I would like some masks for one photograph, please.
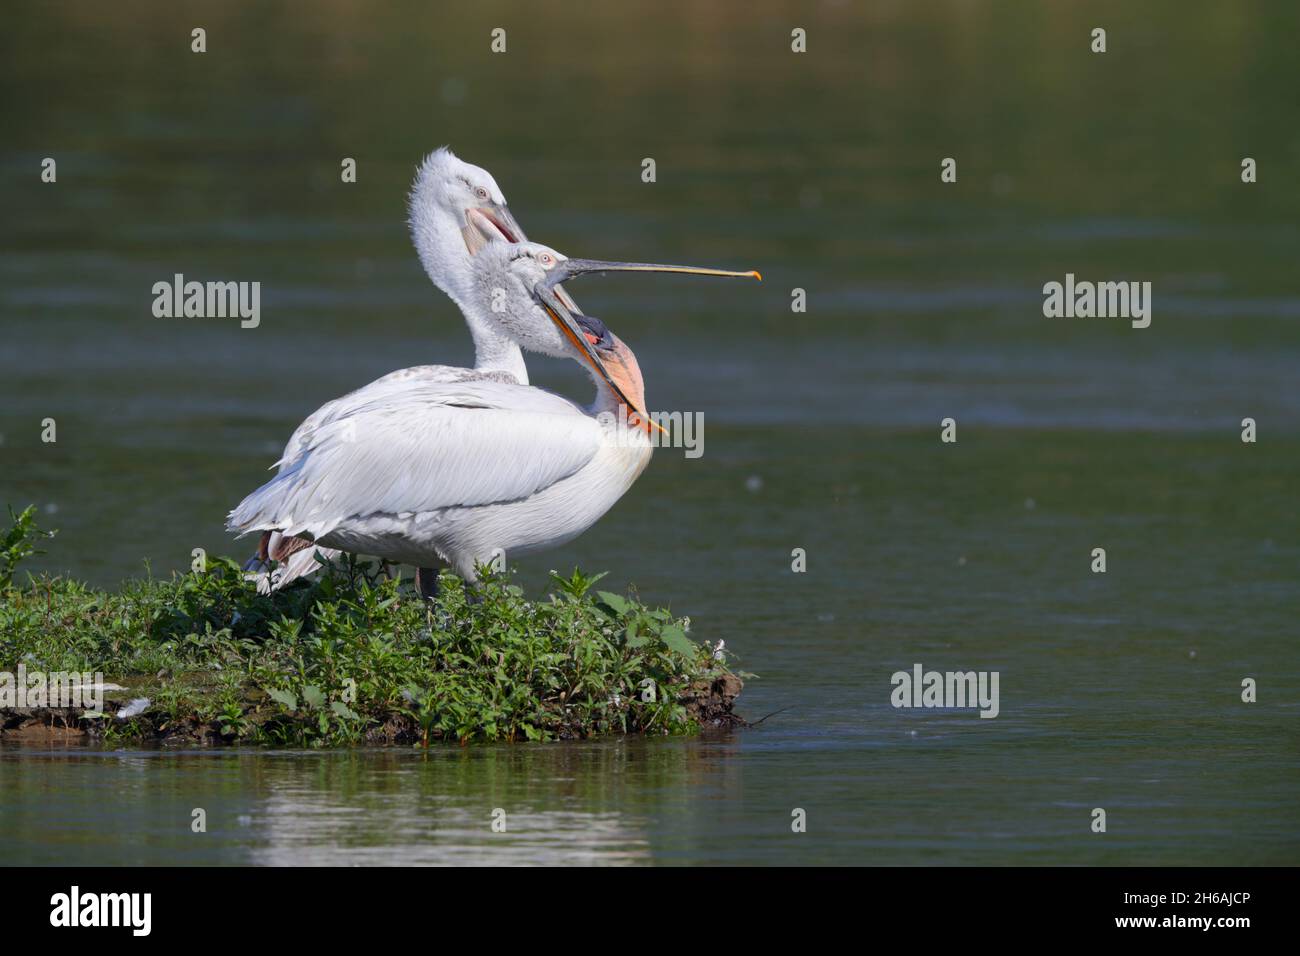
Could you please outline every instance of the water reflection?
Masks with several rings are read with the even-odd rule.
[[[16,858],[38,863],[66,860],[70,851],[83,863],[110,864],[154,862],[260,863],[276,865],[429,864],[627,864],[653,860],[647,819],[681,794],[709,789],[711,778],[728,775],[722,749],[651,741],[619,741],[596,744],[466,749],[388,750],[335,753],[295,752],[100,751],[71,744],[61,749],[8,743],[0,747],[0,801],[8,808],[0,824],[0,837]],[[192,832],[195,807],[205,810],[206,833]]]

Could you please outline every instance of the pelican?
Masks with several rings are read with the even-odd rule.
[[[528,375],[519,344],[501,332],[484,300],[477,293],[473,257],[491,242],[522,243],[528,239],[508,208],[504,195],[488,171],[459,159],[445,146],[429,155],[418,168],[408,201],[408,222],[419,259],[431,280],[461,309],[475,346],[475,372],[528,385]],[[581,311],[562,289],[555,293],[571,312]]]
[[[450,567],[469,585],[478,581],[476,568],[502,553],[525,554],[567,543],[592,525],[625,493],[650,461],[655,424],[646,410],[643,379],[633,352],[599,320],[571,310],[558,290],[561,282],[587,273],[614,271],[661,272],[760,278],[759,273],[569,258],[539,243],[486,244],[474,258],[470,308],[494,302],[495,332],[537,352],[573,357],[586,367],[596,384],[596,398],[587,408],[545,390],[487,376],[434,377],[415,369],[393,373],[318,410],[293,434],[276,477],[245,498],[229,515],[228,529],[241,534],[262,531],[313,542],[318,546],[416,566],[419,593],[432,601],[436,596],[438,568]]]
[[[428,155],[418,168],[408,201],[408,223],[418,256],[432,283],[450,297],[462,313],[475,347],[474,369],[432,365],[399,370],[389,374],[399,380],[456,381],[479,379],[528,384],[528,374],[518,341],[505,334],[477,291],[473,257],[489,244],[526,242],[525,234],[510,211],[502,191],[488,171],[460,159],[445,146]],[[261,590],[268,591],[316,568],[316,551],[307,540],[269,532],[262,537],[256,554],[245,564],[245,570],[253,572]],[[282,460],[289,461],[307,435],[335,410],[330,402],[306,420],[288,441]],[[581,311],[563,289],[554,292],[572,313]],[[327,549],[320,549],[324,558],[336,557]],[[280,564],[271,571],[270,561]]]

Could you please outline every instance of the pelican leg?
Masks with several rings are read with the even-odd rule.
[[[421,567],[416,569],[416,584],[421,597],[432,605],[436,604],[438,593],[438,569]]]

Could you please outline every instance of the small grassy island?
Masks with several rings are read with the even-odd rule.
[[[60,577],[26,575],[19,584],[16,568],[50,532],[38,530],[30,507],[0,537],[0,673],[102,672],[107,689],[100,712],[65,707],[0,705],[0,737],[83,735],[106,741],[299,746],[568,739],[608,734],[683,734],[744,723],[731,709],[743,685],[716,647],[689,638],[689,621],[631,598],[592,589],[601,576],[552,576],[554,587],[545,601],[529,601],[506,575],[487,575],[471,603],[457,580],[445,572],[438,610],[432,614],[411,587],[362,562],[349,562],[271,595],[261,595],[231,559],[208,559],[204,572],[128,582],[112,594]]]

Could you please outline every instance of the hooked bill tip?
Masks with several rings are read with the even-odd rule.
[[[757,281],[762,281],[762,277],[761,273],[757,270],[751,270],[748,274],[753,276]]]

